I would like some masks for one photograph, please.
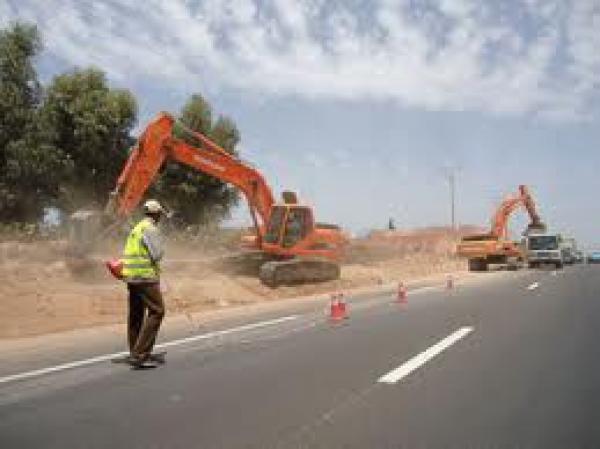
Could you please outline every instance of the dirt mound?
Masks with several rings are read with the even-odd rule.
[[[387,260],[404,258],[417,255],[439,256],[443,258],[454,258],[457,243],[463,236],[478,232],[481,229],[473,226],[463,226],[455,230],[444,227],[435,227],[405,230],[380,230],[371,232],[367,237],[351,241],[346,256],[346,262],[351,264],[356,263],[372,263]]]

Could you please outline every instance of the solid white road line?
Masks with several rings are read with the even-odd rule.
[[[425,292],[435,290],[440,290],[444,287],[438,285],[435,285],[431,286],[426,286],[414,289],[415,290],[408,290],[409,293],[413,294]]]
[[[452,345],[473,331],[474,327],[462,327],[453,333],[421,353],[412,358],[395,369],[384,375],[378,379],[378,383],[395,384],[403,378],[407,376]]]
[[[539,283],[537,282],[535,282],[531,284],[527,287],[528,288],[526,289],[531,291],[537,289],[539,287]]]
[[[298,318],[298,315],[291,315],[278,318],[240,326],[229,329],[207,333],[166,342],[156,345],[155,348],[159,349],[182,345],[188,343],[250,330],[261,328],[294,320]],[[75,361],[41,369],[11,375],[0,378],[0,384],[41,376],[74,368],[81,367],[109,360],[129,354],[128,352],[117,352],[119,353],[106,354],[82,360]]]

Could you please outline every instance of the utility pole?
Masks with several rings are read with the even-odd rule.
[[[452,230],[454,231],[456,230],[455,207],[455,175],[454,171],[451,171],[448,176],[449,185],[450,189],[451,213],[451,222]]]
[[[456,216],[456,174],[460,171],[460,167],[452,165],[446,165],[441,170],[444,177],[447,179],[449,187],[450,203],[450,217],[451,227],[452,231],[456,231],[457,227]]]

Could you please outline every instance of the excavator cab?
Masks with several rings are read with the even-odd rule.
[[[273,260],[264,263],[259,270],[259,279],[267,286],[289,285],[301,282],[318,282],[336,279],[340,278],[340,268],[338,263],[330,258],[336,253],[335,246],[339,243],[329,234],[339,234],[339,228],[315,223],[311,207],[287,202],[273,206],[262,241],[262,248],[265,253],[275,256]]]
[[[292,191],[283,191],[282,196],[283,204],[274,205],[272,209],[269,221],[267,225],[263,241],[264,243],[285,249],[288,249],[293,247],[311,233],[314,227],[314,223],[312,211],[309,207],[298,204],[298,198],[296,193]]]
[[[263,242],[269,245],[279,246],[288,249],[293,247],[310,233],[314,226],[311,208],[294,204],[274,205],[264,237]]]

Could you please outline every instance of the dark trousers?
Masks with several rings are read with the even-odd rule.
[[[165,313],[165,307],[160,288],[158,283],[128,283],[129,297],[128,334],[128,342],[131,355],[135,357],[144,358],[151,354],[161,323]]]

